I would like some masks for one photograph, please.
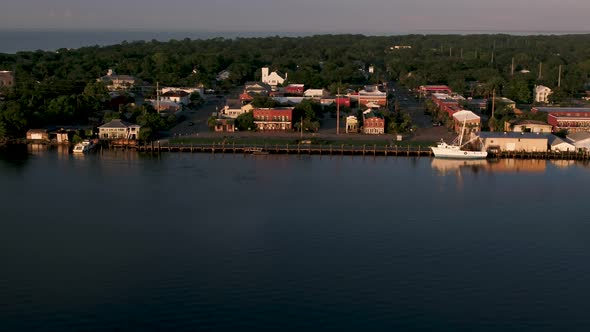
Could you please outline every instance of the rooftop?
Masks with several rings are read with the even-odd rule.
[[[100,126],[98,127],[101,128],[124,128],[135,127],[139,127],[139,125],[134,124],[126,122],[120,119],[113,119],[111,121]]]
[[[549,113],[554,112],[579,112],[577,113],[586,112],[590,112],[590,108],[578,107],[534,107],[533,109],[537,111],[538,112],[545,112]]]
[[[493,139],[494,138],[517,138],[538,139],[548,139],[548,134],[537,133],[517,132],[481,132],[477,135],[484,139],[489,138]]]

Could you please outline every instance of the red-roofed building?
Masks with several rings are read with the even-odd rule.
[[[304,84],[288,84],[284,89],[284,91],[285,95],[298,96],[303,96],[305,90],[304,88]]]

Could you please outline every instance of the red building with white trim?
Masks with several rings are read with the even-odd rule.
[[[276,107],[274,108],[259,108],[253,109],[254,122],[258,131],[286,131],[292,129],[292,121],[293,107]]]

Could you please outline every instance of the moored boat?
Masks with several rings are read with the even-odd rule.
[[[94,142],[93,142],[89,140],[85,140],[80,143],[78,143],[74,146],[73,151],[74,154],[84,154],[90,152],[95,146]]]
[[[479,136],[472,134],[473,135],[471,139],[464,143],[463,142],[463,135],[465,128],[465,120],[463,126],[461,130],[461,134],[450,144],[448,144],[442,140],[438,143],[436,147],[431,147],[432,152],[436,158],[470,159],[485,159],[488,153],[482,149],[479,150],[467,149],[467,146],[474,141],[479,140]]]

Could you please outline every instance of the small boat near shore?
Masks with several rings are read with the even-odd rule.
[[[90,152],[96,145],[95,143],[89,140],[85,140],[80,143],[77,143],[74,147],[72,151],[75,154],[85,154]]]

